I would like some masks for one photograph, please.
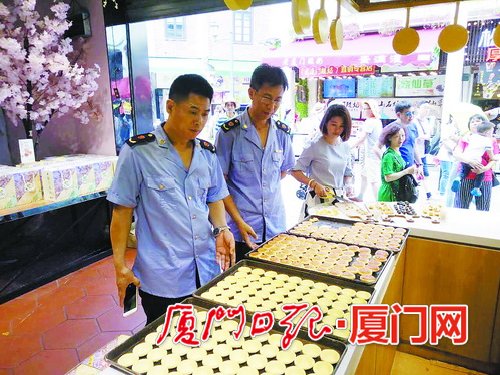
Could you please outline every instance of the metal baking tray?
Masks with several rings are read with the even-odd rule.
[[[251,255],[258,253],[259,249],[263,248],[268,244],[273,241],[274,238],[281,235],[290,236],[294,236],[308,239],[314,241],[321,241],[315,238],[303,236],[292,234],[284,233],[286,234],[280,234],[274,237],[257,247],[256,249],[252,250],[245,254],[246,258],[265,263],[276,264],[294,269],[306,270],[313,274],[335,278],[339,278],[345,280],[347,280],[361,284],[370,285],[374,285],[378,280],[380,276],[384,270],[388,262],[392,256],[393,252],[387,251],[389,255],[386,261],[381,262],[382,264],[380,270],[371,274],[375,277],[375,281],[371,282],[366,282],[360,279],[361,274],[357,273],[355,274],[356,278],[354,279],[349,279],[345,278],[340,275],[334,275],[319,271],[311,270],[303,266],[291,265],[286,263],[282,263],[277,260],[270,259],[256,258]],[[322,240],[328,243],[341,244],[345,244],[337,241],[326,240]],[[377,250],[378,249],[370,248],[372,256],[374,255]],[[350,260],[349,265],[354,264],[354,260]],[[326,255],[324,260],[327,260]]]
[[[287,233],[296,235],[298,236],[315,238],[320,240],[331,241],[348,244],[356,245],[362,247],[368,247],[372,249],[379,249],[394,252],[400,252],[404,247],[410,231],[406,228],[380,224],[372,224],[379,226],[393,228],[400,228],[405,231],[403,238],[397,249],[392,249],[381,246],[376,246],[369,244],[364,244],[360,242],[345,240],[346,239],[334,240],[327,238],[323,238],[320,236],[309,235],[295,232],[295,228],[301,224],[314,218],[318,220],[313,223],[313,226],[320,226],[325,225],[332,228],[351,227],[360,222],[358,221],[326,217],[315,215],[311,215],[287,231]]]
[[[244,266],[252,268],[261,268],[267,271],[273,271],[291,276],[297,276],[303,279],[309,279],[316,283],[322,282],[328,285],[335,285],[342,288],[349,288],[358,291],[364,291],[368,292],[372,295],[367,302],[370,304],[374,294],[374,287],[367,285],[353,282],[349,280],[335,278],[318,273],[314,273],[296,268],[286,267],[275,263],[265,262],[261,262],[252,260],[244,259],[223,273],[211,280],[211,281],[194,292],[193,296],[200,299],[223,306],[230,306],[227,304],[214,300],[208,299],[202,296],[202,294],[227,277],[237,272],[239,268]],[[347,339],[333,335],[332,334],[330,337],[344,341]],[[260,284],[258,280],[251,284],[255,284],[256,289],[259,289]],[[247,287],[243,286],[240,290],[242,291]],[[246,311],[250,314],[254,314],[250,311]],[[301,327],[302,330],[307,328]]]
[[[164,324],[165,314],[150,324],[118,346],[110,351],[105,358],[113,367],[124,373],[134,375],[138,374],[129,368],[118,365],[118,359],[124,354],[132,351],[133,347],[143,341],[146,336],[151,332],[155,332],[158,326]],[[341,342],[325,336],[318,341],[314,341],[309,338],[306,332],[300,330],[296,338],[303,342],[316,344],[323,349],[332,349],[338,352],[341,357],[334,366],[333,375],[336,371],[343,359],[347,348],[345,344]],[[208,310],[219,305],[206,300],[190,297],[181,302],[184,304],[189,304],[203,310]],[[285,328],[275,324],[269,333],[283,333]],[[250,326],[252,319],[247,313],[246,318],[246,325]],[[312,369],[305,372],[312,375]],[[259,373],[263,374],[266,370],[262,369]],[[184,359],[185,355],[180,358]],[[211,353],[211,350],[206,352]]]

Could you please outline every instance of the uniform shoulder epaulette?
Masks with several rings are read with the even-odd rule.
[[[204,149],[208,150],[213,153],[217,152],[216,151],[216,149],[214,145],[207,141],[203,140],[200,139],[200,146]]]
[[[282,122],[278,120],[276,120],[276,126],[281,130],[288,134],[292,133],[291,132],[291,128],[289,126]]]
[[[127,144],[132,147],[137,145],[149,143],[155,140],[155,135],[152,133],[144,133],[146,134],[142,134],[134,136],[130,138],[126,141]]]
[[[221,127],[221,129],[225,132],[227,132],[232,129],[240,125],[240,120],[236,118],[234,118],[224,123]]]

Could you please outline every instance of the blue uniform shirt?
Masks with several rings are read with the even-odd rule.
[[[285,131],[278,129],[275,121],[271,120],[266,147],[262,147],[260,138],[257,131],[246,110],[237,118],[241,123],[225,132],[221,129],[218,133],[216,139],[217,153],[223,172],[227,177],[228,188],[238,209],[246,223],[253,227],[258,237],[257,242],[264,241],[286,229],[286,216],[281,194],[281,173],[293,168],[294,160],[290,136]],[[232,219],[228,218],[228,223],[237,241],[242,241],[241,235]]]
[[[407,167],[415,164],[415,152],[416,140],[419,134],[416,124],[410,123],[406,128],[406,138],[404,142],[400,148],[400,152],[403,159],[406,163]]]
[[[135,208],[136,230],[138,249],[133,271],[141,282],[141,289],[153,295],[170,298],[180,297],[191,294],[196,288],[195,279],[195,265],[198,269],[201,285],[205,284],[221,272],[215,256],[215,242],[212,235],[208,204],[222,199],[229,194],[216,154],[200,147],[200,141],[196,139],[190,169],[186,170],[179,155],[161,126],[152,132],[157,138],[149,143],[139,144],[131,147],[126,143],[121,150],[113,183],[108,193],[108,200],[119,205]]]

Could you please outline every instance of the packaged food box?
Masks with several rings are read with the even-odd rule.
[[[17,205],[16,192],[15,179],[14,181],[15,168],[2,168],[0,171],[0,210],[9,208],[13,207]]]
[[[58,166],[44,168],[42,172],[42,182],[44,197],[45,200],[52,201],[60,201],[74,198],[78,196],[78,185],[76,169],[73,165],[67,166],[65,167],[60,165]]]
[[[17,205],[21,206],[22,205],[31,204],[43,200],[42,184],[41,179],[41,167],[23,168],[17,168],[14,177],[16,192]]]
[[[107,190],[111,185],[113,179],[114,173],[113,163],[111,160],[101,159],[97,159],[93,162],[93,166],[95,175],[95,181],[96,185],[95,187],[95,191],[98,192]]]

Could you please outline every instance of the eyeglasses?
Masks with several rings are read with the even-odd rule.
[[[415,113],[414,111],[409,111],[404,114],[408,117],[412,117]]]
[[[260,100],[262,104],[269,105],[273,105],[277,107],[278,107],[281,105],[282,101],[282,99],[278,99],[274,100],[269,96],[265,95],[263,97],[262,95]],[[256,94],[260,96],[260,94],[256,93]]]

